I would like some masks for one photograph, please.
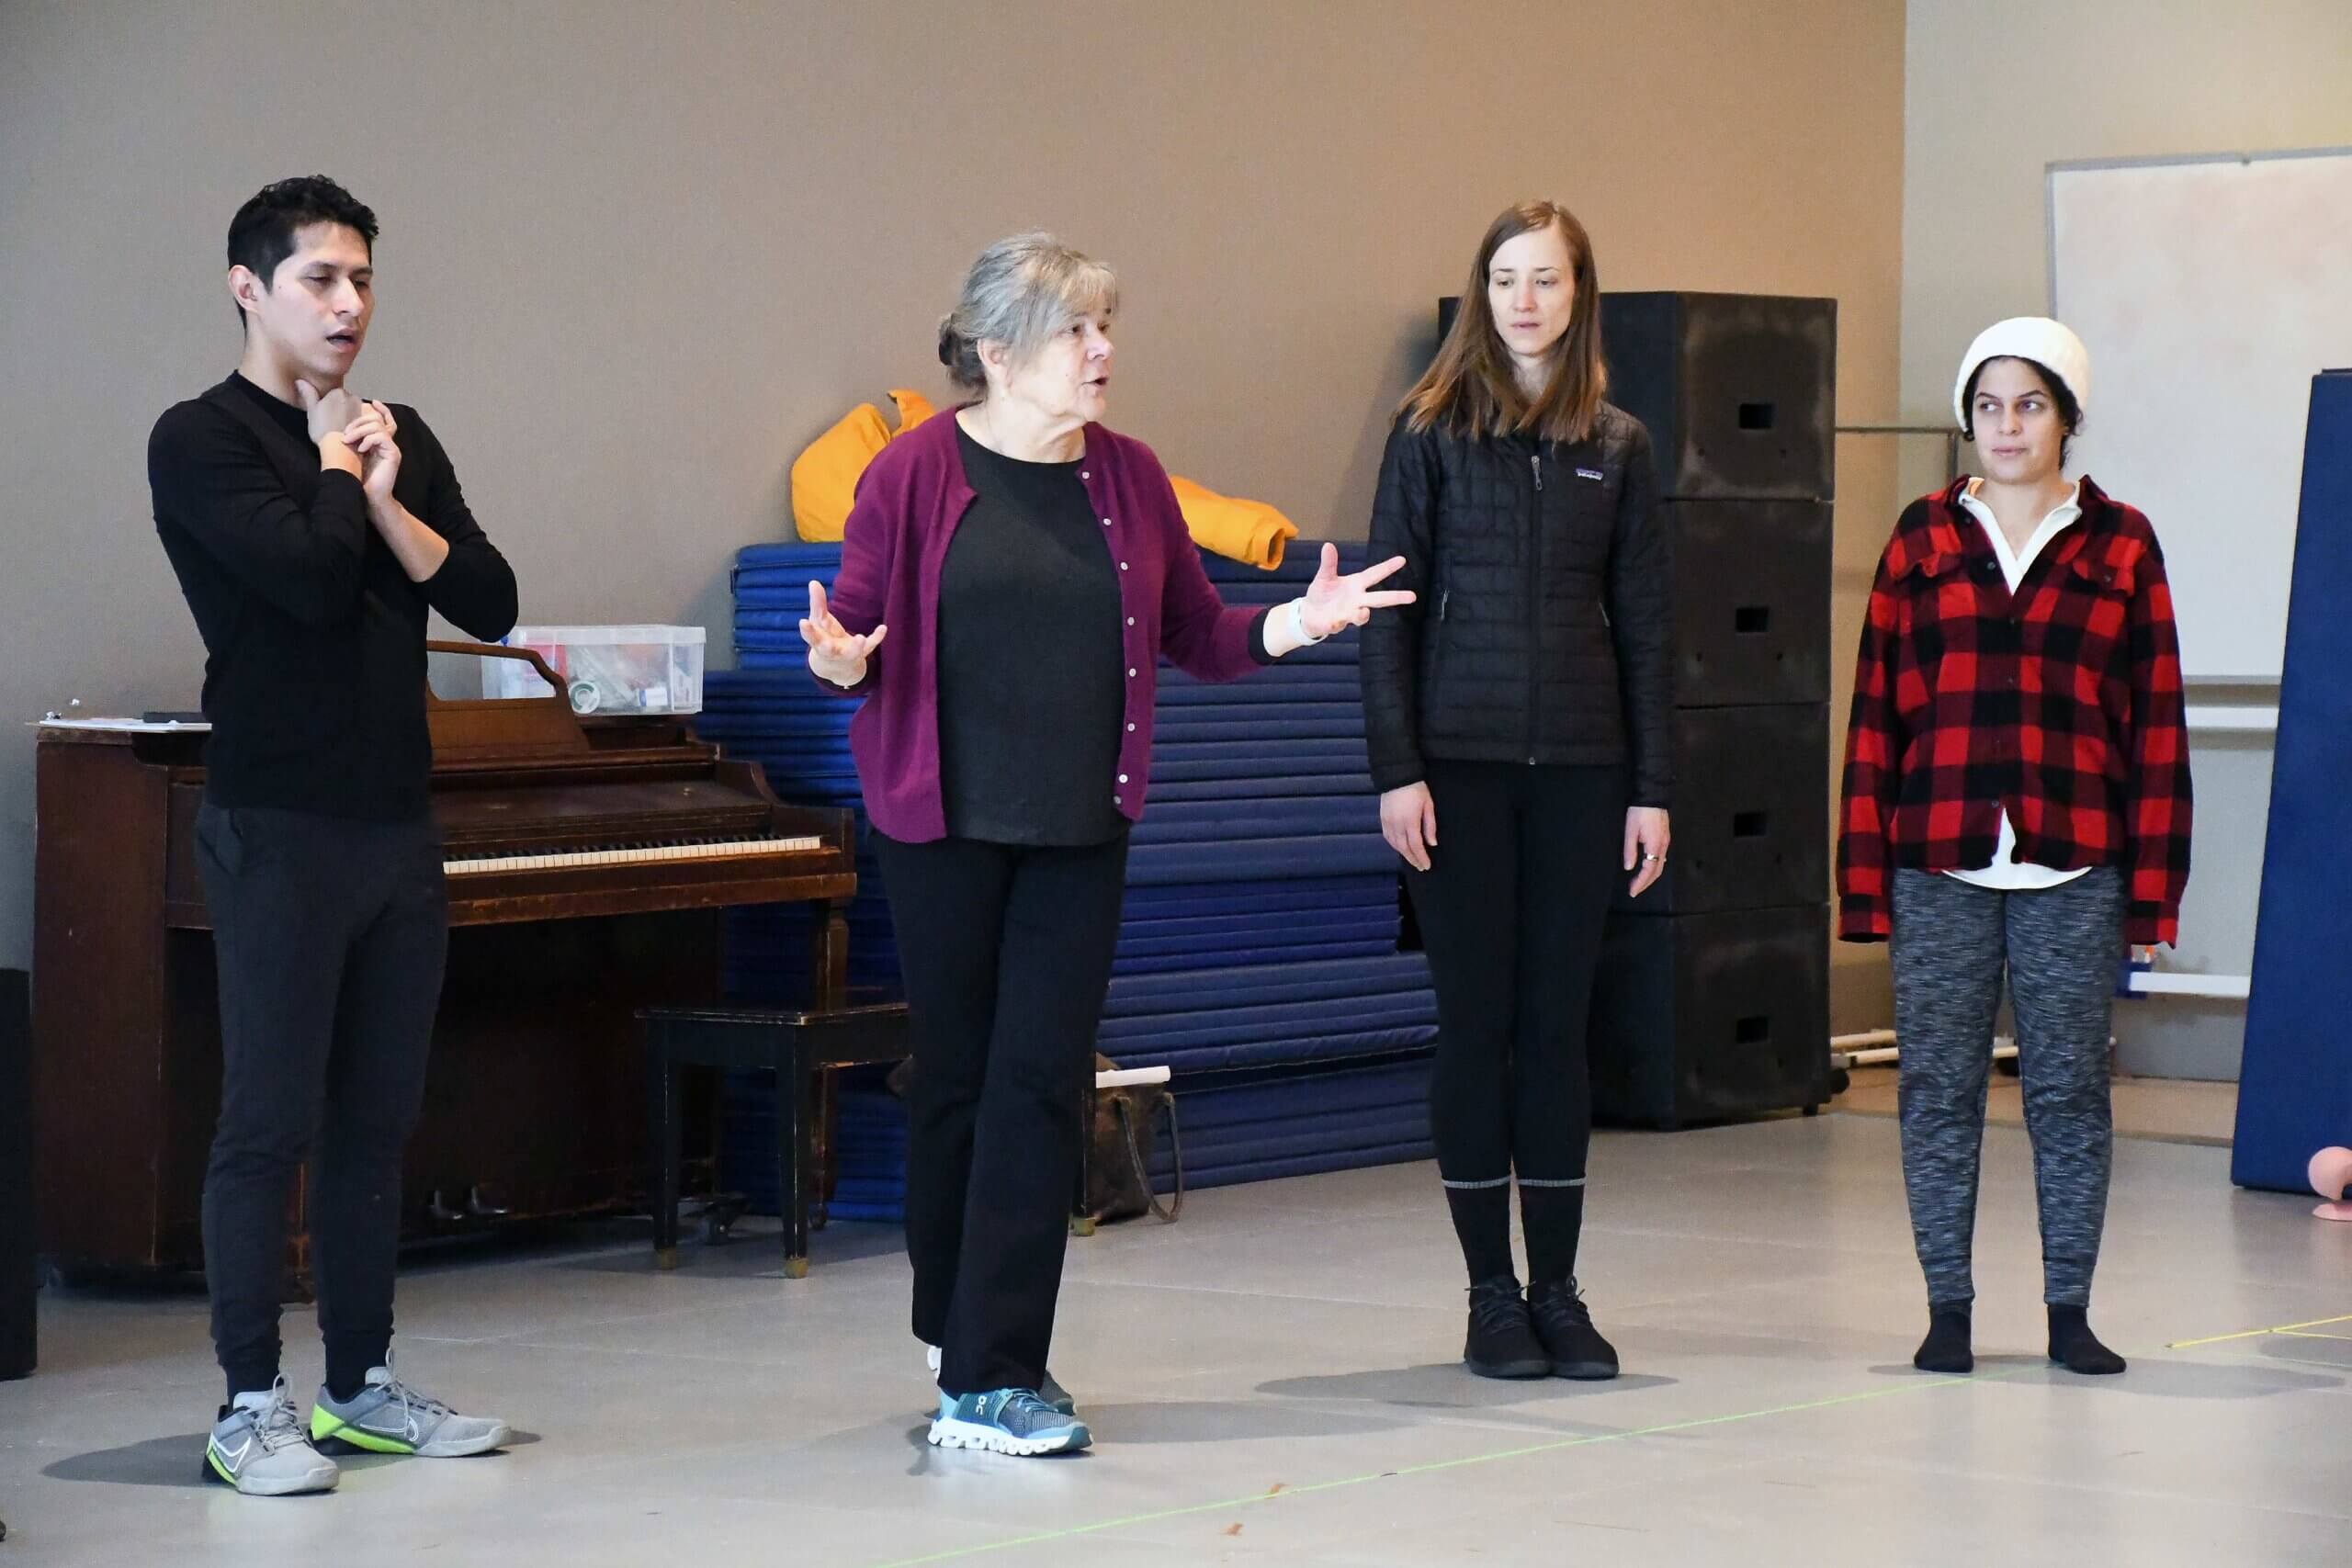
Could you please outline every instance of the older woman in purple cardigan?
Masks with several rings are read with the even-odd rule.
[[[1118,935],[1128,831],[1147,800],[1157,664],[1162,654],[1198,680],[1228,681],[1412,597],[1374,589],[1401,560],[1342,577],[1330,546],[1306,594],[1270,611],[1225,607],[1201,567],[1165,472],[1146,445],[1103,427],[1117,288],[1110,269],[1041,234],[1003,240],[980,255],[939,333],[939,357],[972,400],[888,444],[862,478],[831,600],[813,582],[802,631],[818,681],[863,700],[850,736],[890,897],[915,1044],[906,1211],[916,1334],[930,1347],[941,1396],[931,1443],[1026,1455],[1085,1448],[1091,1437],[1046,1369],[1081,1138],[1080,1109]]]

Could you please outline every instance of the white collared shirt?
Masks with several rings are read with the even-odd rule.
[[[1979,521],[1992,546],[2010,592],[2014,594],[2035,559],[2050,542],[2082,515],[2079,479],[2062,501],[2047,513],[2021,550],[2014,550],[1991,510],[1977,495],[1983,479],[1973,479],[1960,496],[1960,504]],[[1984,869],[1954,871],[1946,874],[1972,885],[2004,891],[2042,890],[2067,883],[2086,874],[2086,868],[2060,870],[2014,860],[2018,840],[2012,820],[2005,808],[1993,863]]]

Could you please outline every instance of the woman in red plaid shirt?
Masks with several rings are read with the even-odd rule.
[[[2126,1363],[2091,1333],[2086,1315],[2106,1208],[2112,1141],[2108,1046],[2113,990],[2125,942],[2173,942],[2188,867],[2190,783],[2176,626],[2160,547],[2145,516],[2062,470],[2090,392],[2087,351],[2069,329],[2045,318],[2016,318],[1989,327],[1968,350],[1955,389],[1955,413],[1986,468],[1909,505],[1880,560],[1860,642],[1844,781],[1838,873],[1844,941],[1891,941],[1901,1060],[1900,1111],[1905,1184],[1931,1321],[1914,1364],[1948,1374],[1971,1371],[1971,1251],[1993,1030],[2006,972],[2017,1021],[2026,1120],[2034,1152],[2052,1359],[2078,1373],[2120,1373]]]

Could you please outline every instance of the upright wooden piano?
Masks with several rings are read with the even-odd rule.
[[[447,701],[429,695],[435,810],[444,835],[453,931],[423,1112],[405,1166],[403,1234],[409,1240],[481,1229],[495,1223],[610,1212],[640,1199],[647,1179],[646,1092],[633,1021],[640,1005],[715,1000],[720,980],[720,911],[729,905],[817,901],[816,1006],[845,1001],[846,904],[855,890],[851,814],[779,804],[756,764],[725,760],[681,718],[578,719],[561,698]],[[214,957],[192,839],[204,784],[200,732],[131,734],[45,727],[38,739],[34,1062],[40,1248],[72,1271],[163,1270],[200,1266],[199,1196],[218,1108],[220,1060]],[[436,653],[531,658],[531,654],[435,643]],[[293,1268],[307,1274],[307,1251],[298,1212]]]

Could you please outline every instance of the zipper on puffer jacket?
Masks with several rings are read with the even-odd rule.
[[[1544,487],[1541,461],[1541,445],[1529,454],[1534,492],[1530,516],[1530,560],[1532,571],[1527,583],[1529,643],[1527,649],[1528,681],[1525,740],[1525,752],[1529,766],[1536,765],[1541,683],[1541,651],[1544,572],[1543,553],[1544,531],[1543,525],[1541,498]]]

